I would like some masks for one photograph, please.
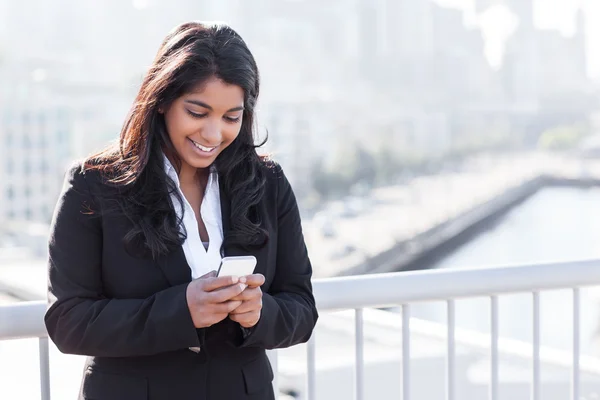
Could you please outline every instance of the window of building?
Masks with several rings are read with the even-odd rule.
[[[14,136],[13,132],[9,129],[7,129],[5,133],[6,133],[5,138],[5,144],[7,148],[8,148],[12,147],[13,141],[13,136]]]
[[[23,135],[23,140],[22,138],[23,144],[23,148],[27,150],[32,148],[32,144],[31,137],[29,132],[25,132]]]

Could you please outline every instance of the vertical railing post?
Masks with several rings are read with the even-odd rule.
[[[498,340],[499,333],[498,320],[498,296],[491,296],[491,360],[490,393],[490,400],[498,400],[499,373]]]
[[[447,393],[446,396],[447,400],[455,400],[455,369],[456,365],[455,360],[455,303],[453,299],[447,300],[447,367],[446,376],[447,382],[446,389]]]
[[[572,400],[580,400],[580,373],[579,369],[580,359],[580,288],[574,288],[573,291],[573,354],[572,377]]]
[[[355,309],[355,329],[356,345],[355,352],[356,356],[355,363],[355,400],[364,400],[364,344],[363,321],[363,309]]]
[[[279,393],[278,376],[279,372],[278,369],[278,354],[277,350],[267,350],[267,355],[271,365],[273,371],[274,377],[272,384],[274,393],[276,398],[277,398]]]
[[[402,400],[410,400],[410,326],[410,304],[403,304],[402,307]]]
[[[51,400],[50,385],[50,378],[49,355],[49,341],[47,337],[40,337],[39,340],[39,350],[40,372],[40,380],[41,400]]]
[[[532,400],[540,400],[540,296],[539,292],[533,292],[533,366],[532,389]]]
[[[314,331],[307,344],[307,364],[308,368],[307,379],[307,400],[316,400],[316,350],[315,335]]]

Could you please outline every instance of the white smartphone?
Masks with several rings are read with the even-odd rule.
[[[250,275],[253,273],[257,262],[256,258],[253,256],[234,256],[230,257],[224,257],[221,262],[221,264],[217,273],[217,277],[224,276],[238,276],[238,277]]]

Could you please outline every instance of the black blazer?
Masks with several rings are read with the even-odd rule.
[[[186,303],[186,288],[192,277],[182,247],[155,261],[148,257],[132,256],[121,241],[132,224],[123,214],[101,212],[112,193],[97,171],[83,172],[80,164],[68,172],[53,220],[49,242],[49,308],[44,318],[49,336],[63,353],[88,355],[79,398],[101,400],[273,399],[272,381],[273,373],[264,349],[282,348],[308,341],[318,317],[311,285],[312,270],[303,237],[297,204],[291,186],[279,166],[268,168],[265,194],[259,205],[263,226],[269,233],[269,241],[263,248],[249,253],[234,246],[224,248],[225,256],[252,254],[257,258],[256,272],[265,275],[266,281],[263,287],[263,309],[258,323],[244,339],[240,325],[228,319],[207,328],[195,329]],[[224,232],[229,228],[230,201],[221,189],[221,202]],[[199,346],[202,350],[197,354],[188,348]],[[105,196],[96,196],[100,190]]]

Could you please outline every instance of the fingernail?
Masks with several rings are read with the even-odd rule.
[[[234,284],[238,282],[239,280],[240,279],[236,276],[231,276],[232,281]]]
[[[246,283],[246,277],[240,277],[239,280],[239,282],[244,283]]]
[[[242,291],[246,289],[245,288],[247,287],[247,285],[240,283],[239,285]]]

